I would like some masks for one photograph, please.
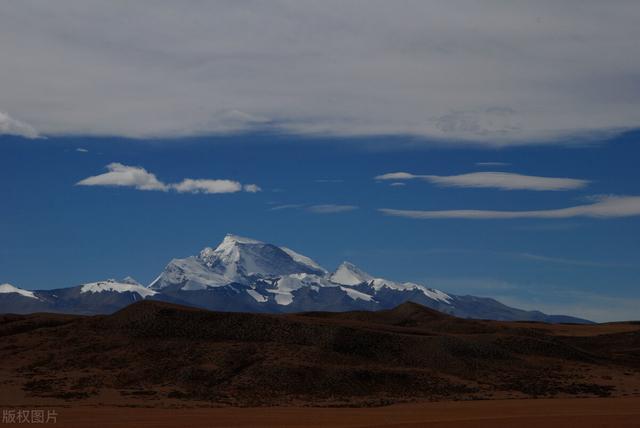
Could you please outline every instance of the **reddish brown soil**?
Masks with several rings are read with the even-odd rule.
[[[511,398],[640,397],[640,323],[621,323],[585,326],[464,320],[448,316],[414,304],[404,304],[390,311],[272,315],[209,312],[156,302],[140,302],[110,316],[87,317],[40,314],[21,316],[0,314],[0,407],[25,406],[73,406],[73,412],[102,412],[111,406],[167,407],[291,406],[372,407],[403,403],[431,409],[424,401],[466,400],[454,405],[489,408],[521,401],[497,401],[493,404],[473,400],[497,400]],[[220,409],[220,415],[235,414],[233,409]],[[316,410],[296,410],[313,414]],[[245,414],[260,414],[257,410]]]
[[[620,428],[640,426],[640,398],[559,399],[500,400],[459,402],[440,402],[396,405],[372,408],[294,408],[290,407],[232,408],[187,408],[171,409],[116,407],[86,407],[54,408],[58,415],[56,426],[70,428],[101,428],[154,427],[158,428],[181,427],[199,428],[212,427],[307,427],[318,428],[322,427],[343,428],[367,427],[412,428],[422,427],[471,428],[534,428],[605,427]]]

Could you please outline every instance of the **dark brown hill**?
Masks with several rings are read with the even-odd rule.
[[[145,300],[109,316],[78,317],[45,314],[0,316],[0,348],[2,392],[0,403],[49,402],[66,399],[89,403],[119,403],[153,405],[168,405],[205,402],[223,405],[376,405],[400,401],[545,396],[590,396],[640,394],[640,325],[625,324],[584,326],[508,323],[459,319],[409,302],[390,310],[375,312],[313,313],[278,315],[212,312]]]

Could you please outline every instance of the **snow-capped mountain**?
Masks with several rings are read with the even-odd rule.
[[[27,313],[43,311],[48,309],[49,305],[40,297],[40,293],[26,290],[7,283],[5,283],[0,285],[0,312],[4,312]],[[11,308],[15,308],[15,310],[11,310]]]
[[[317,310],[378,309],[391,307],[387,302],[401,302],[411,299],[421,303],[450,309],[452,297],[444,292],[413,283],[401,283],[374,277],[348,262],[342,263],[332,274],[310,258],[289,249],[234,235],[227,235],[217,248],[204,248],[198,256],[172,260],[158,278],[149,285],[150,289],[162,292],[182,301],[219,310],[248,310],[270,312],[283,312]]]
[[[54,308],[61,312],[67,312],[71,310],[76,313],[90,314],[95,313],[106,313],[115,311],[136,301],[155,296],[157,293],[142,285],[130,277],[121,280],[109,279],[102,281],[93,282],[79,285],[75,287],[53,290],[44,297],[50,299]]]
[[[469,296],[457,296],[420,284],[407,282],[403,283],[375,277],[348,262],[342,263],[334,272],[330,272],[311,259],[290,249],[235,235],[227,235],[215,249],[207,247],[196,256],[172,260],[149,288],[170,299],[214,310],[269,312],[368,310],[388,309],[410,300],[444,312],[464,317],[506,319],[557,320],[542,313],[511,308],[492,299]]]
[[[288,248],[228,234],[216,248],[206,247],[198,255],[171,260],[159,276],[146,288],[128,276],[122,281],[110,280],[89,283],[69,288],[32,292],[5,284],[0,287],[0,312],[30,312],[35,307],[57,312],[86,313],[110,313],[140,299],[152,299],[222,311],[279,312],[370,310],[389,309],[409,300],[440,311],[462,317],[507,320],[568,321],[579,322],[584,321],[572,317],[552,316],[535,311],[526,311],[509,307],[493,299],[449,294],[422,284],[394,281],[376,277],[346,261],[331,273],[311,259]]]
[[[50,290],[28,291],[6,284],[0,285],[0,312],[21,313],[42,312],[40,311],[85,314],[109,313],[120,309],[125,306],[136,301],[155,296],[156,292],[140,284],[132,278],[128,277],[120,281],[112,279],[83,284],[77,286]]]
[[[375,278],[360,269],[351,263],[347,262],[343,262],[333,274],[329,277],[332,282],[349,286],[361,286],[366,284],[366,287],[373,289],[376,293],[383,289],[402,291],[417,291],[423,294],[428,298],[446,303],[450,303],[452,297],[442,291],[426,287],[422,285],[409,282],[400,283],[381,278]]]
[[[89,293],[133,293],[137,294],[142,298],[150,297],[158,293],[141,285],[130,277],[126,277],[123,281],[119,282],[113,279],[85,284],[80,287],[80,294]]]
[[[0,294],[12,294],[31,299],[38,299],[33,292],[16,287],[8,283],[3,283],[5,284],[0,284]]]

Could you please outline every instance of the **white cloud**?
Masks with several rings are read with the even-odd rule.
[[[352,211],[358,209],[358,207],[353,205],[347,205],[325,204],[319,205],[313,205],[306,208],[308,212],[319,214],[327,214],[347,212]]]
[[[170,186],[179,193],[204,193],[208,194],[231,193],[242,191],[242,184],[236,181],[220,179],[185,179],[179,183]]]
[[[167,191],[169,187],[157,179],[155,175],[140,167],[127,166],[120,163],[111,163],[106,167],[109,172],[94,176],[89,177],[78,182],[76,185],[87,186],[108,186],[131,187],[139,190],[152,191]]]
[[[87,186],[108,186],[131,187],[139,190],[154,191],[164,191],[173,190],[179,193],[199,193],[210,194],[233,193],[239,192],[243,190],[250,193],[255,193],[262,190],[257,184],[248,184],[243,186],[240,182],[224,179],[197,179],[185,178],[181,182],[172,184],[166,184],[161,181],[152,173],[141,167],[128,166],[120,163],[112,163],[106,166],[108,172],[106,173],[89,177],[78,182],[76,185]]]
[[[412,179],[421,178],[425,176],[410,174],[412,173],[402,172],[394,172],[392,173],[388,173],[376,176],[374,179],[379,180],[408,180]]]
[[[7,113],[0,111],[0,135],[14,135],[24,137],[24,138],[35,139],[40,137],[36,129],[28,124],[15,119],[8,115]]]
[[[76,148],[76,149],[77,152],[86,153],[90,151],[84,148]]]
[[[113,2],[65,0],[46,2],[0,2],[0,50],[7,59],[0,69],[3,103],[17,117],[26,117],[43,134],[119,135],[136,137],[189,135],[262,129],[309,134],[360,135],[411,135],[441,140],[451,144],[474,142],[492,145],[526,144],[533,142],[562,142],[619,132],[640,125],[640,63],[635,59],[640,57],[640,5],[634,1],[619,1],[614,5],[593,1],[504,2],[499,0],[452,2],[445,0],[403,2],[402,7],[384,0],[354,1],[296,2],[292,1],[246,2],[159,1]]]
[[[404,210],[383,208],[378,210],[386,215],[418,219],[456,218],[461,219],[507,219],[530,218],[540,218],[551,219],[576,217],[609,218],[640,216],[640,196],[600,196],[592,204],[576,206],[559,209],[524,211],[465,210],[444,210],[436,211],[414,210]]]
[[[523,190],[546,191],[562,191],[582,188],[588,184],[589,180],[578,179],[547,177],[531,176],[513,173],[495,172],[479,172],[450,176],[443,176],[431,175],[422,177],[426,180],[442,186],[457,187],[495,188],[505,190]]]
[[[407,184],[403,182],[393,182],[389,184],[391,185],[389,186],[395,187],[399,187],[404,186]]]
[[[247,184],[243,186],[244,191],[251,193],[256,193],[261,191],[262,190],[258,185],[254,184]]]
[[[375,179],[380,180],[398,180],[421,179],[441,186],[454,187],[481,188],[495,188],[503,190],[523,190],[546,191],[562,191],[582,188],[588,184],[589,180],[578,179],[532,176],[512,173],[498,172],[480,172],[449,176],[427,175],[417,175],[404,172],[397,172],[377,176]]]

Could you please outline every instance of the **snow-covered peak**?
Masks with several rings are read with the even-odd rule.
[[[126,276],[122,281],[119,281],[124,284],[128,284],[142,286],[140,283],[130,276]]]
[[[158,293],[139,284],[123,283],[125,282],[118,282],[112,279],[84,284],[81,288],[80,293],[91,293],[114,292],[120,293],[129,292],[136,293],[144,298],[157,294]]]
[[[200,251],[198,258],[204,262],[207,266],[212,267],[223,265],[230,267],[230,265],[240,263],[242,248],[247,247],[263,246],[267,245],[260,241],[231,234],[227,234],[221,243],[214,249],[209,246]],[[233,271],[232,276],[237,272]]]
[[[344,261],[330,277],[330,280],[339,284],[352,286],[372,281],[374,278],[351,263]]]
[[[274,245],[232,235],[227,235],[221,244],[213,251],[206,249],[201,252],[200,259],[214,272],[221,273],[231,281],[242,282],[248,277],[256,275],[265,278],[271,278],[296,273],[309,273],[324,274],[324,270],[309,258],[291,251],[286,251]]]
[[[403,283],[406,286],[412,286],[419,289],[427,296],[434,300],[440,301],[446,303],[450,303],[452,298],[451,296],[447,294],[440,290],[435,289],[426,287],[419,284],[415,284],[410,282]]]
[[[200,253],[198,257],[206,263],[211,264],[218,259],[225,263],[231,263],[239,261],[240,255],[240,246],[265,245],[263,242],[231,234],[227,234],[223,240],[215,249],[211,247],[205,247]]]
[[[423,285],[409,282],[400,283],[380,278],[376,278],[371,283],[372,288],[377,291],[378,291],[384,288],[401,291],[408,291],[417,290],[423,293],[427,297],[433,300],[439,301],[443,303],[449,304],[451,300],[451,296],[439,290],[427,287]]]
[[[284,249],[271,244],[235,235],[226,235],[224,239],[216,248],[206,247],[196,256],[172,260],[162,273],[149,287],[155,290],[159,290],[168,287],[178,287],[183,290],[200,290],[212,287],[220,287],[235,283],[248,285],[253,282],[256,278],[272,280],[285,275],[300,273],[326,275],[326,271],[311,259],[288,249]]]
[[[237,235],[231,234],[226,234],[223,240],[216,249],[218,251],[223,251],[238,244],[264,244],[263,242],[249,238],[243,237]]]
[[[38,299],[33,292],[16,287],[8,283],[3,283],[5,284],[0,284],[0,294],[6,294],[13,293],[21,295],[25,297],[36,299]]]
[[[204,260],[209,258],[216,254],[216,249],[215,249],[211,247],[204,247],[200,252],[198,256],[199,258]]]
[[[289,255],[293,260],[297,262],[324,273],[328,273],[325,269],[309,257],[305,256],[294,251],[289,248],[285,247],[281,247],[279,248]]]
[[[332,282],[347,286],[354,286],[366,283],[377,292],[383,289],[388,289],[400,291],[411,291],[415,290],[419,291],[427,297],[433,300],[439,301],[443,303],[450,303],[451,297],[442,291],[430,288],[423,285],[409,282],[401,283],[381,278],[376,278],[363,271],[354,265],[348,262],[343,262],[333,274],[329,278]]]

